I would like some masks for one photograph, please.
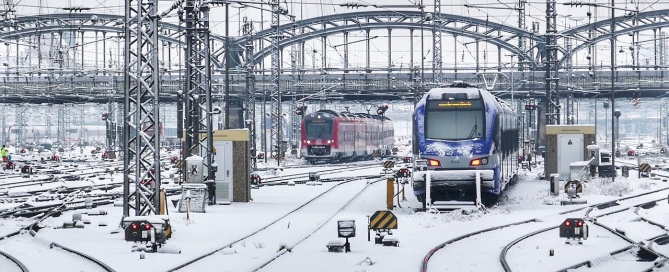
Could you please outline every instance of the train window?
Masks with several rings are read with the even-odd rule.
[[[307,121],[306,124],[307,129],[306,133],[307,139],[328,139],[332,138],[332,122],[328,121],[314,122]]]
[[[495,118],[495,123],[494,127],[493,136],[494,143],[496,148],[498,149],[502,146],[501,145],[502,132],[500,120],[501,121],[500,115]]]
[[[484,137],[485,130],[484,113],[481,109],[481,111],[476,110],[474,111],[429,111],[426,115],[425,127],[426,133],[426,137],[431,139],[450,140],[461,140],[479,138]]]

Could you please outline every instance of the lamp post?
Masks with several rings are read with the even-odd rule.
[[[666,100],[662,99],[659,104],[658,107],[658,113],[657,118],[658,116],[657,128],[657,132],[656,137],[659,145],[660,144],[661,146],[662,142],[662,134],[663,114],[663,102]]]
[[[608,113],[607,109],[609,108],[609,101],[607,98],[604,102],[603,100],[603,107],[605,110],[605,143],[608,143]],[[614,153],[613,155],[615,155]]]
[[[612,145],[618,145],[619,147],[619,140],[619,118],[621,115],[621,114],[620,110],[615,110],[613,113],[614,117],[616,118],[615,129],[612,129],[612,131],[615,131],[615,135],[616,136],[612,137]],[[614,156],[615,158],[615,154],[614,152]]]

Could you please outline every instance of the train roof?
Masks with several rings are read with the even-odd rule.
[[[383,121],[391,120],[387,117],[378,115],[374,115],[366,113],[343,112],[338,113],[332,110],[322,109],[315,112],[318,113],[327,113],[337,117],[360,118],[365,118],[379,120],[385,120]]]
[[[480,89],[468,84],[464,83],[455,83],[445,88],[434,88],[428,91],[427,96],[428,101],[429,100],[454,99],[480,99],[481,97]]]
[[[487,100],[491,99],[497,102],[499,108],[504,111],[509,112],[515,110],[507,102],[494,95],[488,91],[466,83],[461,82],[457,82],[444,88],[434,88],[428,91],[420,103],[425,103],[425,99],[430,100],[440,100],[461,99],[465,99],[469,100],[474,99],[482,99]]]

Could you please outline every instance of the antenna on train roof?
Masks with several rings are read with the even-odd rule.
[[[448,87],[457,88],[470,88],[475,87],[471,85],[463,82],[464,81],[455,81]]]

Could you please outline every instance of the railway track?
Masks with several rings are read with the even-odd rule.
[[[595,207],[589,208],[585,214],[585,218],[591,219],[591,228],[595,229],[607,231],[629,244],[626,245],[619,245],[623,248],[610,252],[604,251],[600,256],[613,256],[629,252],[634,246],[639,247],[640,255],[643,255],[645,259],[650,259],[654,260],[660,257],[667,258],[664,256],[646,247],[630,237],[630,233],[626,233],[622,228],[611,227],[607,224],[601,223],[603,218],[623,214],[633,208],[636,213],[640,207],[663,200],[667,200],[665,196],[664,198],[655,200],[616,210],[590,217],[590,213]],[[532,238],[539,238],[538,236],[547,232],[558,229],[561,225],[557,225],[538,230],[521,236],[511,242],[504,247],[500,255],[500,261],[505,272],[509,272],[513,271],[507,259],[508,251],[513,247],[522,242],[527,241]],[[580,268],[594,266],[594,262],[605,262],[611,260],[595,259],[595,261],[591,260],[586,260],[559,270],[557,271],[569,271]],[[577,247],[571,252],[563,253],[570,257],[576,254],[568,254],[583,249]],[[587,249],[590,253],[597,250],[591,247]],[[612,206],[605,206],[608,208],[614,207]],[[648,269],[653,267],[652,263]],[[642,238],[640,241],[647,240]],[[656,227],[657,225],[650,224]],[[545,265],[547,263],[541,262]]]
[[[442,250],[448,246],[457,242],[468,239],[481,239],[490,243],[494,241],[498,242],[504,239],[489,240],[485,240],[485,235],[493,232],[504,231],[512,237],[517,237],[519,233],[527,235],[544,232],[559,227],[538,219],[529,219],[492,227],[465,234],[446,241],[432,248],[426,255],[421,263],[420,270],[422,272],[428,271],[429,262],[436,252]],[[586,210],[586,215],[589,215],[595,208],[604,209],[618,206],[627,208],[610,213],[606,213],[595,216],[598,217],[605,216],[647,203],[647,197],[660,197],[660,194],[669,190],[669,188],[664,188],[635,195],[625,197],[614,200],[586,206],[558,213],[556,216],[561,216],[562,220],[567,215]],[[503,244],[498,247],[488,243],[485,248],[505,248],[500,255],[500,262],[503,268],[505,268],[505,255],[509,248],[520,241],[511,241],[507,238],[506,248]],[[477,255],[478,256],[493,256],[491,255]],[[528,233],[530,229],[534,230]]]
[[[64,211],[77,209],[77,196],[84,191],[82,190],[68,194],[69,199],[60,204],[48,208],[35,215],[36,219],[32,223],[13,232],[0,237],[0,254],[9,261],[13,263],[19,271],[27,272],[28,271],[54,271],[53,263],[45,262],[35,261],[35,257],[43,258],[53,260],[59,260],[58,264],[58,270],[65,271],[100,271],[115,272],[112,268],[91,256],[54,242],[47,241],[38,237],[38,232],[41,228],[40,223],[47,218],[60,216]],[[87,260],[82,264],[81,259]],[[22,258],[25,262],[21,262]],[[4,267],[2,271],[6,271]]]
[[[298,174],[285,175],[263,179],[261,186],[265,186],[286,185],[288,181],[292,181],[296,183],[306,183],[309,179],[309,173],[302,173]],[[341,167],[333,169],[323,170],[315,172],[322,176],[325,175],[334,174],[353,171],[360,170],[376,168],[381,166],[377,163],[372,164]],[[336,179],[333,180],[325,178],[321,178],[321,182],[336,181],[341,181]],[[369,175],[374,177],[375,175]]]
[[[206,270],[212,266],[222,271],[256,271],[266,266],[310,237],[347,206],[371,185],[381,180],[368,181],[364,183],[356,182],[360,179],[351,179],[339,183],[287,213],[274,221],[259,228],[247,235],[230,242],[221,247],[168,270],[169,271],[195,271]],[[269,248],[260,246],[262,242],[278,235],[283,239],[284,244]],[[214,254],[223,251],[230,251],[235,250],[235,255]],[[352,197],[342,205],[342,195]],[[333,207],[325,212],[322,207]],[[245,243],[247,246],[238,246]]]

